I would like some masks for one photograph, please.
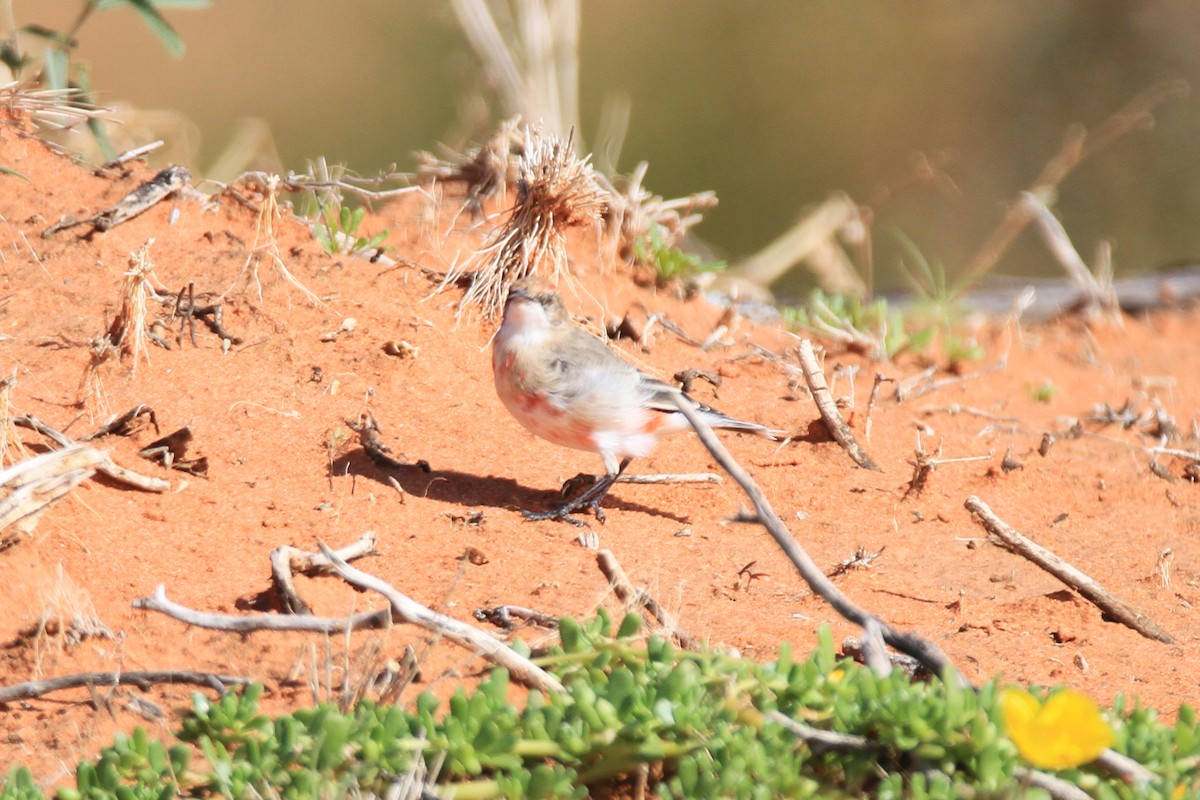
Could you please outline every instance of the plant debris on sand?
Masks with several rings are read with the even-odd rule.
[[[16,120],[0,123],[0,164],[21,175],[0,174],[0,375],[5,375],[4,431],[7,463],[56,445],[12,421],[31,416],[76,441],[116,414],[148,403],[165,432],[188,428],[190,451],[208,460],[204,477],[138,458],[161,435],[147,426],[90,439],[112,463],[170,482],[169,492],[141,492],[107,478],[84,480],[5,543],[0,600],[0,668],[5,684],[77,673],[183,670],[262,682],[262,711],[286,714],[316,698],[338,697],[364,673],[411,676],[401,701],[428,687],[444,697],[483,662],[409,625],[332,635],[263,631],[240,637],[190,627],[131,605],[163,583],[176,603],[219,614],[273,613],[279,607],[269,554],[284,545],[315,553],[318,540],[338,549],[375,531],[371,571],[426,606],[464,622],[497,605],[589,619],[597,605],[619,608],[594,560],[566,525],[527,522],[517,510],[547,502],[540,490],[591,466],[585,454],[555,447],[524,432],[494,397],[485,331],[457,323],[462,295],[450,286],[432,296],[426,270],[441,273],[478,247],[460,194],[406,194],[361,224],[389,231],[396,267],[325,251],[306,226],[228,192],[206,201],[180,192],[109,231],[66,230],[42,239],[48,221],[109,207],[155,174],[141,163],[100,176],[55,153]],[[644,368],[666,377],[691,368],[721,376],[720,387],[697,382],[696,398],[793,433],[787,444],[731,436],[727,443],[816,562],[829,567],[841,591],[897,628],[927,636],[975,684],[999,674],[1014,683],[1069,684],[1106,706],[1121,691],[1171,717],[1200,681],[1195,607],[1200,601],[1200,490],[1197,486],[1200,350],[1192,346],[1200,311],[1178,308],[1125,318],[1123,327],[1069,318],[1033,328],[998,318],[972,331],[985,356],[947,377],[931,354],[905,353],[883,366],[852,353],[828,352],[821,365],[839,412],[880,471],[858,469],[830,437],[802,383],[794,338],[781,327],[755,324],[672,290],[638,288],[588,228],[604,201],[567,139],[524,156],[525,195],[485,254],[500,268],[493,283],[473,281],[468,292],[487,309],[520,274],[570,265],[583,290],[566,301],[604,327],[639,304],[652,313],[654,335],[615,345]],[[835,642],[861,633],[809,592],[769,538],[745,520],[739,488],[727,483],[616,486],[602,541],[690,636],[767,662],[789,641],[798,654],[813,651],[821,624],[831,624]],[[138,723],[162,733],[191,701],[192,685],[168,684],[84,687],[5,705],[0,762],[26,762],[40,780],[52,781]],[[155,286],[194,287],[193,298],[223,291],[223,323],[241,342],[196,326],[194,343],[100,362],[78,408],[80,380],[97,358],[89,343],[140,315],[121,310],[129,258],[151,240]],[[1037,566],[992,544],[963,504],[970,496],[1160,625],[1175,643],[1150,640],[1117,623]],[[383,603],[315,570],[292,580],[315,616],[338,617],[375,612]],[[644,467],[653,472],[715,471],[715,461],[692,436],[667,440]],[[39,620],[69,614],[47,607],[66,595],[105,636],[39,636]],[[345,423],[368,416],[384,447],[403,458],[375,460]],[[182,293],[157,306],[146,287],[143,323],[154,330],[156,308],[173,324]],[[859,551],[876,554],[859,568],[834,569]],[[253,281],[259,260],[271,265],[275,280]],[[538,168],[550,164],[567,169],[565,185]],[[868,407],[874,372],[887,379]],[[1059,390],[1044,397],[1031,389],[1049,381]]]

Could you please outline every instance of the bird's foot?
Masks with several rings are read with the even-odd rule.
[[[590,510],[599,524],[604,524],[607,517],[599,505],[616,479],[615,475],[598,477],[579,475],[564,484],[564,491],[568,484],[582,484],[585,478],[591,478],[591,484],[586,491],[574,498],[548,511],[537,511],[521,510],[523,517],[536,521],[552,519],[565,521],[578,527],[589,527],[587,523],[573,516],[572,513],[584,510]]]
[[[590,527],[588,523],[571,515],[571,512],[578,509],[570,504],[566,504],[547,511],[534,511],[523,509],[520,512],[524,518],[535,521],[550,520],[558,520],[566,522],[577,527],[585,528]]]

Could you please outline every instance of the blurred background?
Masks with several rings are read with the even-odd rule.
[[[1200,87],[1200,4],[1190,1],[1128,3],[1117,0],[1017,0],[1001,3],[760,0],[756,2],[599,0],[581,5],[578,50],[578,116],[583,147],[627,174],[640,161],[650,162],[644,185],[667,198],[713,189],[721,200],[695,231],[717,257],[735,262],[761,248],[834,190],[876,206],[876,288],[900,285],[898,230],[951,278],[981,245],[1017,192],[1027,187],[1059,149],[1069,124],[1096,126],[1155,82],[1178,78]],[[304,170],[306,159],[322,156],[368,175],[393,164],[411,171],[416,150],[461,149],[483,140],[504,115],[450,5],[417,0],[216,0],[207,9],[163,9],[188,49],[174,59],[128,7],[96,12],[81,31],[76,59],[87,63],[98,102],[127,105],[128,132],[170,141],[169,158],[189,164],[198,175],[217,168],[234,140],[258,153],[259,165]],[[1157,109],[1153,128],[1136,131],[1086,159],[1062,184],[1054,208],[1086,261],[1103,238],[1112,241],[1118,275],[1200,257],[1200,97],[1170,99]],[[999,271],[1021,275],[1058,275],[1061,271],[1034,233],[1026,230],[1000,262]],[[14,24],[36,23],[62,31],[78,15],[82,0],[10,0]],[[909,182],[917,154],[923,154],[945,173],[938,181]],[[603,133],[629,109],[619,155]],[[802,275],[784,286],[785,293],[804,289]]]

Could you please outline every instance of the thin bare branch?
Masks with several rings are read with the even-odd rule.
[[[757,512],[757,519],[780,547],[812,590],[823,598],[844,618],[864,628],[870,619],[878,622],[881,636],[887,644],[915,658],[934,674],[943,675],[953,667],[951,660],[935,643],[918,635],[898,631],[849,599],[824,573],[798,543],[775,512],[766,496],[747,472],[736,462],[713,432],[710,426],[701,419],[682,396],[676,396],[672,399],[691,424],[708,450],[726,472],[741,486]],[[965,679],[960,672],[958,679],[965,683]]]
[[[230,615],[201,612],[178,604],[168,599],[165,592],[165,586],[160,584],[152,596],[134,599],[131,606],[136,609],[162,613],[186,624],[207,629],[241,633],[260,631],[297,631],[319,633],[339,633],[349,630],[363,630],[387,628],[391,625],[391,612],[387,610],[368,612],[341,618],[330,618],[305,615]]]
[[[561,692],[565,689],[556,678],[490,635],[458,620],[436,612],[416,602],[379,578],[349,565],[323,543],[319,543],[321,551],[330,561],[335,572],[350,584],[379,593],[390,602],[395,620],[425,628],[466,648],[480,652],[490,661],[506,668],[519,681],[548,692]]]
[[[222,692],[232,685],[245,685],[253,682],[246,677],[186,670],[169,670],[163,671],[105,672],[82,673],[41,680],[29,681],[0,688],[0,704],[30,699],[54,692],[73,688],[124,685],[132,685],[144,690],[155,684],[188,684],[204,686]]]
[[[825,424],[834,438],[858,466],[869,470],[882,471],[856,439],[848,424],[842,418],[826,382],[823,371],[816,358],[810,340],[802,338],[798,351],[798,357],[809,389]]]
[[[1172,643],[1174,639],[1143,613],[1127,605],[1089,576],[1049,550],[1032,541],[1000,519],[981,499],[971,495],[964,504],[986,530],[1000,541],[1006,549],[1025,558],[1061,580],[1101,609],[1105,615],[1130,627],[1144,636],[1166,643]]]

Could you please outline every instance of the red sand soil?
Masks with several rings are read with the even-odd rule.
[[[511,603],[554,615],[589,616],[598,605],[619,608],[575,528],[561,522],[527,522],[517,509],[546,507],[563,478],[601,468],[595,455],[555,447],[526,433],[504,410],[493,391],[486,324],[455,324],[456,288],[439,293],[421,268],[443,270],[481,244],[488,230],[455,213],[459,203],[411,195],[370,220],[371,233],[387,227],[397,268],[324,254],[301,224],[282,219],[276,226],[278,252],[294,277],[325,300],[314,306],[265,257],[256,266],[263,290],[239,280],[256,241],[256,212],[227,193],[210,202],[175,198],[104,234],[80,226],[43,239],[42,231],[65,215],[86,216],[110,205],[154,173],[143,165],[102,177],[60,156],[11,122],[0,126],[0,163],[29,177],[0,176],[0,375],[15,375],[13,409],[77,436],[142,402],[153,407],[162,435],[188,424],[195,435],[188,455],[208,457],[207,478],[163,468],[136,455],[157,436],[152,429],[98,440],[119,465],[171,481],[171,492],[151,495],[98,477],[80,485],[0,554],[0,684],[95,670],[195,669],[246,676],[266,684],[265,708],[281,713],[342,682],[347,645],[356,669],[373,645],[397,660],[409,644],[424,654],[428,635],[408,626],[344,637],[280,633],[230,634],[195,628],[130,606],[163,583],[171,599],[200,610],[237,614],[249,606],[272,608],[268,553],[279,545],[340,547],[376,530],[379,553],[356,563],[418,600],[468,622],[476,609]],[[890,366],[831,351],[825,368],[858,368],[855,380],[835,379],[851,423],[883,471],[859,470],[825,432],[812,401],[795,383],[795,339],[779,328],[738,321],[717,346],[705,352],[660,329],[646,348],[620,342],[625,355],[664,378],[689,367],[723,375],[719,390],[698,382],[696,399],[796,434],[785,446],[756,437],[722,436],[817,563],[831,569],[859,549],[882,552],[871,566],[836,578],[845,593],[899,627],[935,640],[971,679],[1072,684],[1104,703],[1126,691],[1171,717],[1200,682],[1195,604],[1200,601],[1200,487],[1182,477],[1186,462],[1162,455],[1174,482],[1151,472],[1146,446],[1156,444],[1155,407],[1179,426],[1170,446],[1196,451],[1200,406],[1200,312],[1191,308],[1090,325],[1072,319],[1033,328],[992,320],[977,331],[988,355],[965,372],[1002,367],[899,404],[887,383],[866,427],[866,404],[874,373],[904,380],[929,365],[909,359]],[[766,660],[787,640],[801,653],[811,648],[819,625],[832,624],[837,640],[857,632],[809,592],[761,528],[728,521],[747,501],[728,479],[720,485],[618,486],[606,502],[607,525],[592,525],[635,582],[646,587],[697,637]],[[0,707],[0,767],[23,761],[45,782],[65,781],[76,763],[137,724],[165,734],[190,704],[191,686],[157,686],[147,690],[74,690]],[[192,282],[199,294],[224,293],[224,326],[245,340],[223,352],[219,338],[198,322],[195,340],[152,348],[136,368],[129,358],[99,367],[101,394],[78,404],[92,337],[101,335],[116,312],[129,256],[151,238],[155,277],[172,292]],[[702,340],[714,330],[722,310],[672,291],[638,287],[625,267],[604,265],[594,232],[580,231],[570,241],[581,288],[567,303],[582,317],[619,316],[640,302]],[[1084,571],[1172,633],[1174,644],[1154,642],[1115,622],[1037,567],[989,543],[962,503],[976,494],[1006,521]],[[425,656],[421,680],[405,695],[430,687],[442,693],[487,665],[450,643],[436,642]],[[316,613],[333,617],[385,605],[329,576],[297,580]],[[696,437],[679,436],[631,468],[635,473],[718,471]],[[379,422],[384,442],[415,466],[387,470],[371,462],[346,424],[368,408]],[[72,643],[56,624],[89,612],[112,633]],[[919,431],[926,452],[943,458],[919,492],[908,492]],[[1127,403],[1141,417],[1128,426],[1089,419],[1101,403],[1118,410]],[[142,696],[167,713],[154,723],[133,712]],[[384,353],[387,341],[413,344],[406,358]],[[1047,430],[1061,435],[1045,457],[1036,451]],[[24,446],[37,453],[46,442],[22,428]],[[1047,381],[1058,388],[1044,403],[1033,395]],[[350,316],[358,325],[322,342]],[[172,308],[151,303],[150,316],[169,316]],[[1080,419],[1082,436],[1061,436]],[[1005,453],[1022,467],[1003,470]],[[784,358],[766,359],[751,344]]]

